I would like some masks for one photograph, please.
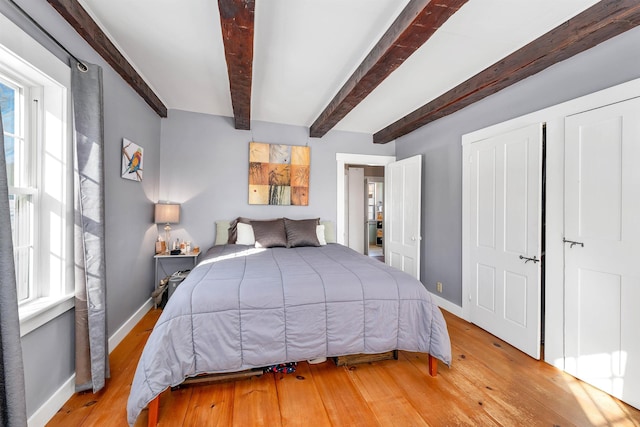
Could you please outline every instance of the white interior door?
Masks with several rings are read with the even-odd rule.
[[[384,238],[385,262],[390,265],[410,274],[420,280],[420,244],[421,238],[420,231],[421,209],[421,169],[422,159],[420,155],[419,155],[391,163],[385,167],[385,182],[384,186],[385,198],[384,227]]]
[[[540,264],[541,219],[541,187],[543,124],[537,124],[470,144],[468,159],[470,171],[469,196],[469,244],[470,306],[470,320],[474,323],[535,358],[540,359],[541,309]]]
[[[365,227],[366,218],[365,205],[365,189],[364,168],[348,167],[348,229],[347,233],[348,237],[348,246],[358,252],[364,255]]]
[[[640,161],[640,100],[635,99],[567,117],[565,121],[565,320],[565,371],[635,406],[640,408],[640,310],[636,307],[640,301]]]

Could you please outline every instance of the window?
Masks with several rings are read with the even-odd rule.
[[[368,200],[368,209],[367,216],[369,221],[382,220],[383,206],[383,190],[384,182],[380,180],[384,178],[371,178],[367,178]]]
[[[37,196],[37,189],[34,185],[35,181],[34,176],[33,145],[28,142],[25,136],[25,122],[31,122],[26,113],[24,99],[25,88],[7,79],[7,77],[0,74],[0,104],[3,121],[5,152],[7,167],[12,235],[14,244],[14,253],[16,272],[18,302],[21,303],[33,298],[34,294],[32,287],[33,283],[34,239],[35,231],[34,213],[36,209],[35,203]]]
[[[0,14],[0,26],[4,29],[0,34],[0,99],[5,147],[4,154],[7,165],[10,209],[21,331],[22,336],[73,306],[73,253],[72,236],[73,228],[72,177],[68,105],[69,67],[54,56]]]

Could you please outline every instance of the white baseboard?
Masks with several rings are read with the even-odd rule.
[[[35,412],[28,420],[28,427],[43,427],[50,421],[57,412],[75,392],[75,373],[39,408]]]
[[[463,311],[461,307],[439,296],[432,293],[432,297],[434,301],[438,306],[455,315],[463,319]]]
[[[46,425],[57,412],[75,392],[75,373],[39,408],[35,412],[28,420],[28,427],[42,427]],[[152,300],[148,299],[108,340],[110,354],[117,346],[153,306]]]
[[[109,348],[109,353],[111,353],[116,347],[126,336],[133,328],[144,316],[153,306],[151,297],[110,337],[108,342]]]

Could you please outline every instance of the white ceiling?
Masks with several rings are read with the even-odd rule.
[[[251,120],[310,126],[407,4],[409,0],[256,0]],[[421,106],[594,4],[598,0],[469,0],[441,29],[337,125],[335,129],[369,133],[374,133]],[[168,108],[233,117],[217,0],[79,0],[82,5],[120,50]]]

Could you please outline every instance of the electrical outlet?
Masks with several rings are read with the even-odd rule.
[[[442,282],[437,282],[436,284],[436,288],[437,292],[442,293],[443,291],[443,286]]]

